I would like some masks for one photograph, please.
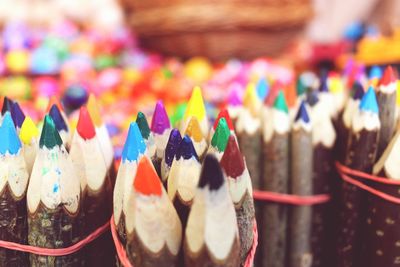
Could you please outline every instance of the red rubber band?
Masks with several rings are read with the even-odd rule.
[[[109,220],[105,224],[97,229],[85,238],[69,247],[52,249],[53,248],[45,248],[27,245],[6,241],[0,240],[0,247],[8,249],[13,250],[30,253],[38,255],[47,256],[62,256],[69,255],[76,252],[80,250],[87,245],[103,234],[109,227]]]
[[[321,194],[309,196],[303,196],[287,194],[278,193],[269,191],[264,191],[254,190],[253,195],[254,199],[258,200],[275,202],[278,203],[295,205],[302,206],[314,205],[321,204],[325,203],[329,201],[331,197],[327,194]]]
[[[113,215],[110,220],[111,230],[112,235],[117,253],[118,256],[121,263],[124,267],[133,267],[133,266],[130,262],[126,254],[126,252],[120,241],[115,228],[114,220]],[[253,242],[252,247],[246,259],[244,266],[246,267],[250,267],[253,265],[254,259],[255,254],[258,243],[258,233],[256,220],[254,218],[253,229]]]
[[[364,179],[370,180],[387,184],[396,185],[400,185],[400,182],[391,180],[381,177],[372,175],[348,168],[337,162],[336,165],[339,173],[342,179],[347,182],[364,190],[370,193],[383,199],[396,204],[400,204],[400,198],[392,196],[376,189],[348,176],[353,175],[359,178]]]

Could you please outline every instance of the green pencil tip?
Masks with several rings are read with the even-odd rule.
[[[283,111],[286,113],[288,113],[288,106],[287,106],[285,97],[283,91],[279,91],[279,92],[274,102],[274,106],[273,107],[278,110]]]
[[[296,87],[297,95],[299,96],[303,95],[307,90],[307,87],[306,87],[303,82],[299,77],[296,83]]]
[[[57,130],[56,129],[54,122],[50,116],[46,114],[44,121],[44,123],[41,135],[39,144],[40,148],[47,147],[45,148],[51,149],[56,146],[60,146],[62,144],[62,140]]]
[[[143,113],[139,111],[137,115],[136,122],[143,138],[147,140],[148,139],[150,134],[150,130],[146,116]]]
[[[218,124],[214,134],[211,141],[211,145],[216,148],[220,152],[224,152],[230,135],[230,131],[226,121],[225,118],[221,118]]]

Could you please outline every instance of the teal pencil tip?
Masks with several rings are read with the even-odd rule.
[[[62,145],[62,140],[57,130],[53,120],[49,115],[46,115],[44,121],[43,127],[39,143],[40,148],[47,147],[45,148],[51,149],[56,146],[58,146]]]

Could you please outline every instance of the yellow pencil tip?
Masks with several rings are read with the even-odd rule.
[[[26,116],[23,123],[21,127],[19,136],[21,141],[25,144],[30,144],[32,139],[38,137],[39,133],[38,129],[37,128],[32,120],[29,116]]]
[[[192,138],[195,142],[200,142],[204,137],[201,130],[199,122],[196,117],[191,117],[186,129],[185,134]]]
[[[249,83],[246,88],[243,100],[243,106],[251,110],[254,109],[255,106],[257,101],[256,88],[255,84],[253,83]]]
[[[87,104],[87,108],[91,118],[93,122],[96,127],[100,127],[102,125],[102,121],[98,105],[97,106],[97,101],[95,96],[94,96],[92,92],[89,96]]]
[[[191,117],[196,117],[199,121],[203,120],[206,114],[205,109],[204,103],[200,87],[196,86],[193,90],[192,94],[188,103],[184,118],[187,119]]]

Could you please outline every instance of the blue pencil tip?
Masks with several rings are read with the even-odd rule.
[[[194,156],[197,160],[198,162],[199,160],[198,156],[196,153],[195,149],[191,140],[189,136],[185,135],[182,140],[176,153],[176,157],[178,160],[182,157],[185,159],[189,159]]]
[[[364,95],[361,100],[359,108],[363,111],[367,111],[378,114],[379,113],[379,109],[378,106],[375,92],[372,86],[370,86],[368,90]]]
[[[8,150],[9,154],[13,155],[17,154],[19,150],[21,147],[21,143],[16,132],[11,116],[9,112],[6,112],[4,116],[2,124],[0,127],[0,154],[5,155]]]
[[[361,83],[357,81],[355,81],[353,85],[352,92],[353,90],[353,94],[352,98],[355,100],[359,100],[362,99],[363,95],[364,97],[365,92],[363,87]]]
[[[327,78],[325,75],[321,77],[320,82],[319,91],[322,92],[329,92],[329,90],[327,82]]]
[[[144,154],[146,147],[138,126],[135,121],[130,124],[130,125],[128,133],[124,147],[122,153],[122,160],[125,161],[127,160],[132,161],[137,160],[140,154]]]
[[[369,74],[369,78],[372,79],[376,78],[379,79],[381,78],[383,74],[383,70],[378,66],[374,65],[370,70]]]
[[[263,101],[265,99],[269,92],[269,84],[268,84],[266,79],[264,78],[263,78],[259,80],[256,87],[258,97]]]
[[[306,102],[302,101],[296,116],[295,119],[296,122],[300,120],[305,121],[303,122],[309,123],[310,121],[308,113],[306,108],[305,103]]]
[[[25,119],[25,115],[22,110],[18,103],[16,102],[14,102],[12,106],[11,113],[11,114],[15,127],[21,128],[22,124],[23,123]]]
[[[307,103],[311,106],[313,106],[318,103],[319,99],[318,94],[318,92],[314,90],[312,90],[307,93]]]
[[[169,138],[165,151],[165,163],[169,166],[171,166],[176,153],[182,140],[179,130],[175,129],[172,129]]]
[[[3,100],[3,104],[1,112],[2,115],[4,116],[7,111],[11,112],[12,107],[13,105],[13,101],[9,99],[9,98],[5,96]]]
[[[61,112],[57,106],[56,104],[53,104],[49,111],[49,114],[50,116],[53,120],[57,130],[59,131],[64,130],[64,131],[68,131],[68,128],[66,122],[65,123],[63,116],[62,118]]]

